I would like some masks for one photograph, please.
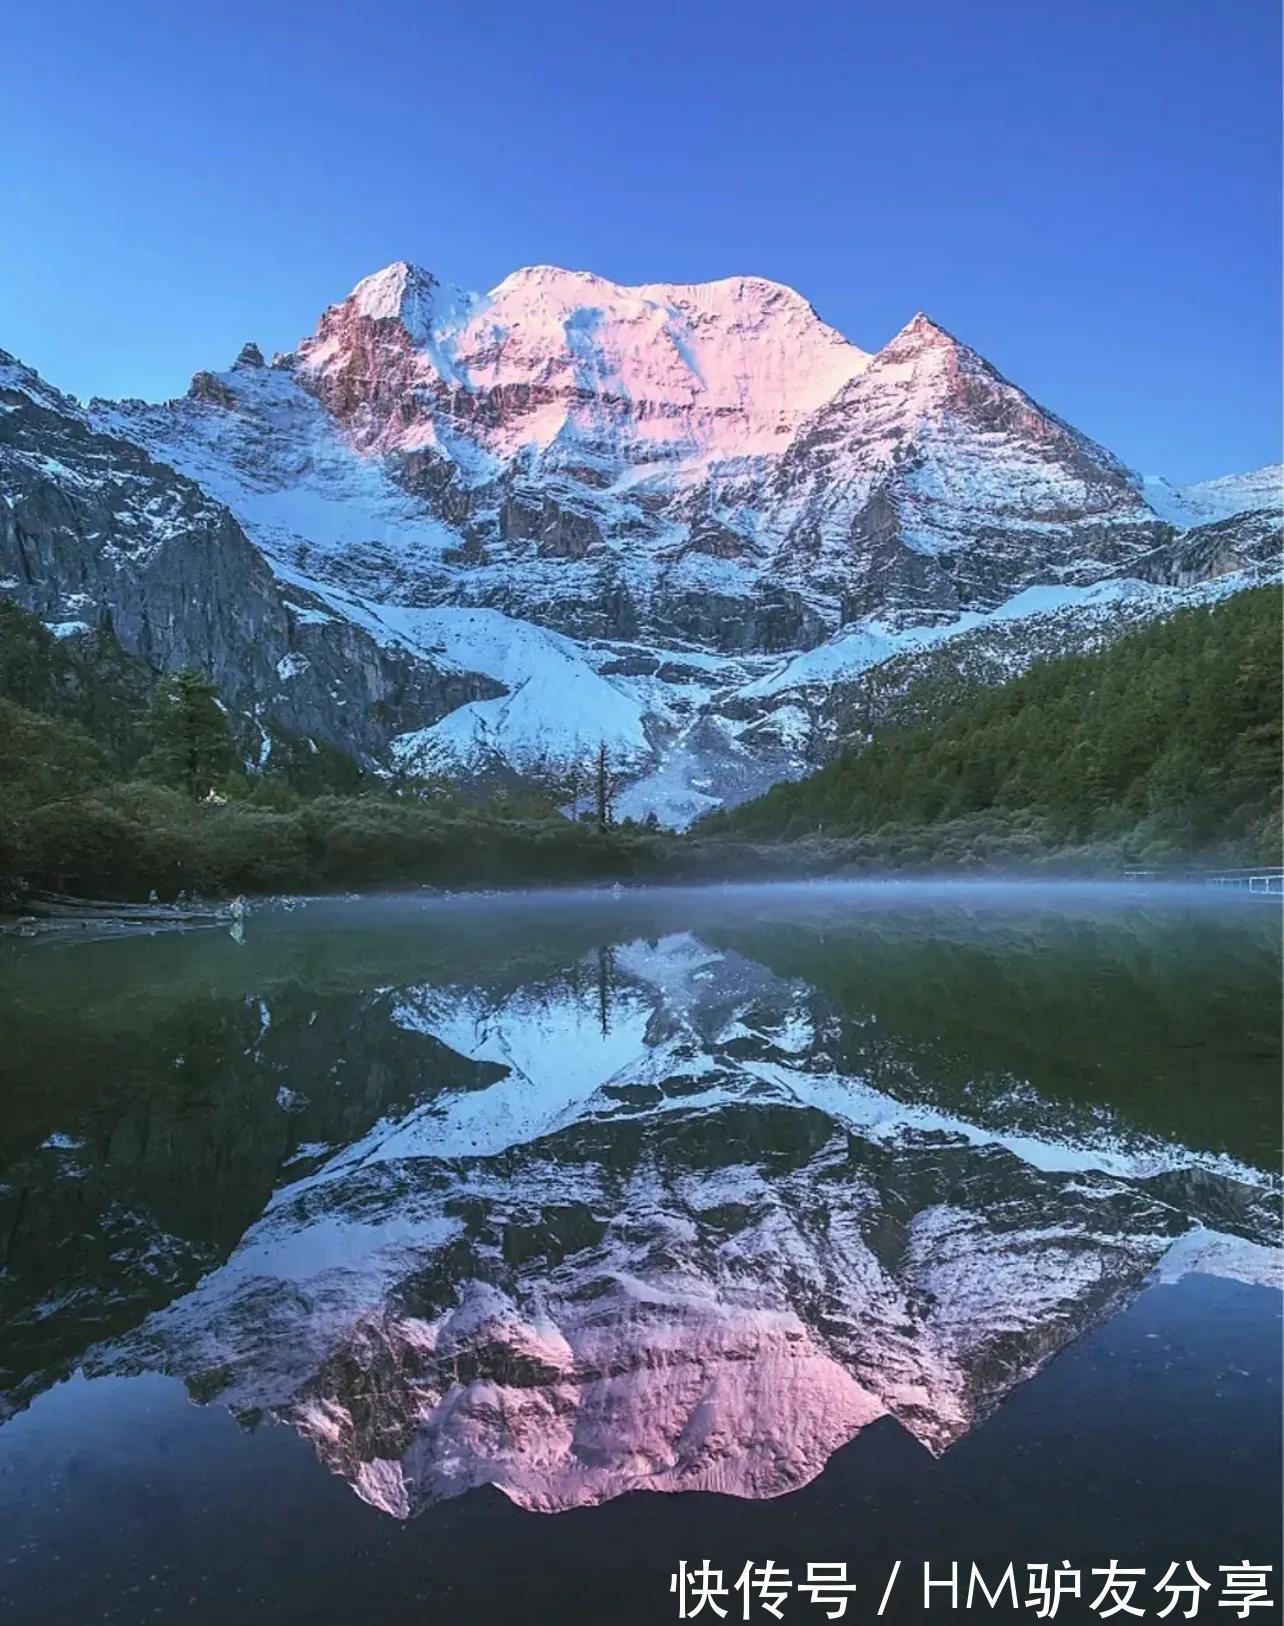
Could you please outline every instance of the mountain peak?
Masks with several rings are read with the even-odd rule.
[[[399,321],[413,337],[424,338],[431,327],[435,295],[440,287],[438,280],[425,269],[405,260],[398,260],[358,282],[345,303],[366,319]]]
[[[56,389],[45,381],[36,370],[28,366],[6,350],[0,349],[0,392],[9,392],[24,395],[35,404],[66,415],[81,416],[83,411],[75,397]]]
[[[937,323],[925,312],[919,311],[905,324],[885,347],[885,351],[894,349],[901,351],[932,349],[966,349],[954,335]]]

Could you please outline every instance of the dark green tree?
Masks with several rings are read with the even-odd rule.
[[[612,772],[607,745],[604,741],[600,746],[594,764],[594,804],[597,823],[603,829],[614,823],[614,798],[618,784],[616,776]]]
[[[148,749],[140,767],[145,776],[185,792],[195,800],[201,800],[238,767],[237,755],[226,713],[219,702],[215,686],[202,674],[192,669],[182,669],[160,677],[144,727]]]

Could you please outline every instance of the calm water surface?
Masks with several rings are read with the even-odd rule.
[[[1134,1564],[1280,1562],[1280,943],[1278,911],[1257,900],[1122,889],[886,885],[333,901],[256,909],[240,942],[224,931],[0,947],[0,1614],[27,1622],[670,1621],[676,1563],[845,1560],[859,1588],[848,1619],[872,1618],[891,1562]],[[884,1618],[922,1618],[908,1594]],[[826,1618],[796,1598],[785,1620]]]

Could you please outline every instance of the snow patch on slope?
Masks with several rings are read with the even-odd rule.
[[[900,654],[928,649],[979,628],[1068,612],[1090,614],[1110,611],[1125,602],[1148,607],[1156,616],[1189,603],[1210,602],[1246,585],[1239,576],[1227,576],[1189,588],[1160,586],[1127,578],[1105,580],[1086,587],[1042,585],[1027,588],[989,613],[966,612],[952,621],[939,625],[894,629],[874,617],[842,632],[818,647],[787,659],[774,671],[738,690],[738,698],[765,698],[812,684],[825,685],[854,679],[873,667]]]
[[[95,428],[129,438],[189,478],[234,513],[246,533],[270,558],[306,563],[311,572],[341,563],[352,548],[373,543],[423,564],[439,563],[443,550],[459,545],[459,534],[429,514],[423,504],[395,485],[379,461],[361,455],[336,434],[329,416],[287,371],[274,368],[234,368],[214,379],[231,404],[213,407],[204,399],[188,397],[155,407],[138,401],[90,404]]]
[[[426,774],[478,770],[498,761],[518,771],[560,771],[588,764],[603,745],[616,772],[650,757],[642,704],[593,669],[572,640],[490,610],[443,608],[423,611],[383,605],[380,618],[403,632],[420,649],[441,654],[464,669],[482,672],[506,685],[507,695],[464,705],[430,728],[401,735],[392,742],[393,758],[401,768]]]
[[[1145,500],[1159,517],[1181,529],[1214,522],[1255,510],[1278,510],[1284,507],[1284,465],[1272,464],[1248,473],[1230,475],[1185,486],[1175,485],[1160,476],[1143,476],[1141,484]]]

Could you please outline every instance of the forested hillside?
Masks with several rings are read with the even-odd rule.
[[[1280,827],[1281,604],[1277,587],[1263,587],[1145,626],[1104,650],[1042,662],[1003,687],[977,689],[943,721],[883,731],[803,781],[777,786],[760,799],[703,821],[700,834],[777,841],[810,837],[861,838],[893,848],[912,830],[921,857],[924,839],[935,833],[943,853],[961,832],[1027,831],[1027,846],[1047,848],[1113,842],[1141,862],[1166,862],[1207,852],[1257,859],[1277,853]]]
[[[635,827],[602,828],[603,821],[573,822],[534,798],[463,802],[447,786],[395,782],[364,774],[346,754],[264,720],[232,716],[204,675],[187,669],[158,675],[123,650],[109,628],[56,637],[38,619],[0,598],[0,911],[34,890],[104,898],[145,899],[153,890],[166,902],[181,892],[216,895],[384,884],[522,884],[647,873],[657,865],[661,841]]]
[[[547,801],[464,800],[448,785],[366,777],[348,757],[269,723],[231,717],[209,682],[196,671],[156,675],[121,649],[109,629],[59,639],[26,613],[0,602],[0,903],[33,888],[104,897],[305,890],[336,886],[524,884],[612,877],[702,879],[1037,865],[1102,873],[1128,866],[1277,861],[1280,837],[1281,614],[1278,590],[1264,587],[1146,626],[1101,651],[1042,662],[1005,686],[965,689],[948,714],[924,705],[926,721],[887,727],[807,780],[778,786],[759,800],[713,816],[684,838],[611,823],[608,810],[574,822]],[[246,727],[262,732],[257,759],[248,760]],[[915,716],[913,695],[897,715]]]

